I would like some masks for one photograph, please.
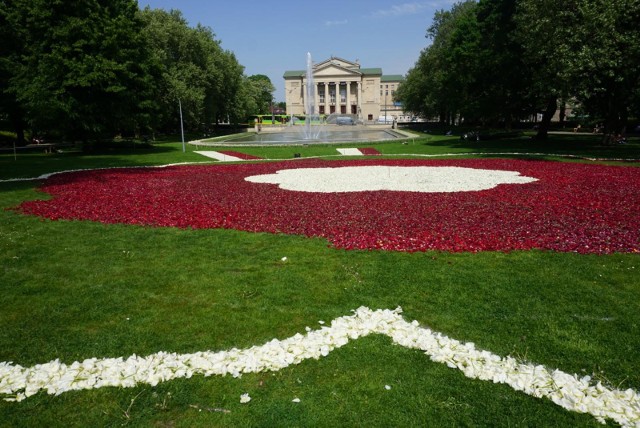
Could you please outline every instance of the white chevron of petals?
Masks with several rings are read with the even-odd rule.
[[[58,395],[66,391],[99,388],[107,386],[133,387],[139,384],[153,385],[176,378],[189,378],[193,375],[230,375],[238,377],[245,373],[276,371],[310,358],[317,359],[350,342],[373,333],[387,335],[398,345],[423,351],[434,361],[462,371],[466,377],[506,384],[517,390],[536,397],[544,397],[569,410],[593,415],[600,422],[611,419],[625,427],[640,427],[640,395],[633,389],[622,390],[610,389],[599,383],[592,385],[589,377],[580,378],[558,370],[549,370],[543,366],[522,363],[511,357],[502,357],[483,350],[476,349],[473,343],[463,343],[427,328],[420,328],[418,321],[408,322],[401,317],[401,307],[394,310],[374,310],[361,306],[351,315],[338,318],[317,330],[308,329],[306,335],[298,334],[283,340],[275,339],[262,345],[249,348],[214,352],[209,351],[184,354],[160,352],[144,357],[133,355],[127,358],[93,358],[67,365],[57,360],[31,367],[24,367],[7,362],[0,362],[0,391],[6,401],[20,401],[43,390],[50,394]]]

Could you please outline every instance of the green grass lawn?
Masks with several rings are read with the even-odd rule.
[[[223,230],[185,230],[101,224],[81,221],[48,221],[5,210],[27,200],[46,197],[37,190],[38,182],[0,182],[0,360],[27,366],[59,359],[66,363],[93,357],[124,357],[166,351],[181,353],[248,347],[314,329],[363,305],[375,309],[404,308],[403,316],[458,340],[474,342],[478,348],[582,375],[591,375],[612,387],[640,389],[640,254],[586,255],[534,251],[503,253],[407,253],[337,250],[321,239]],[[0,402],[0,426],[445,426],[600,426],[592,416],[567,411],[544,399],[533,398],[503,385],[468,379],[459,371],[431,361],[421,352],[397,346],[384,336],[370,336],[350,343],[319,360],[310,360],[277,372],[244,375],[240,378],[201,376],[126,389],[108,388],[52,396],[42,392],[19,403]],[[162,143],[149,148],[121,147],[89,155],[78,153],[0,155],[0,179],[37,176],[44,173],[73,169],[211,161],[176,143]],[[556,137],[544,144],[526,140],[470,143],[451,138],[431,136],[406,143],[367,144],[388,155],[513,151],[569,154],[640,159],[640,146],[636,140],[623,147],[600,147],[595,140]],[[336,155],[335,146],[307,146],[303,147],[231,148],[270,159]],[[249,404],[239,404],[243,392],[253,397]]]

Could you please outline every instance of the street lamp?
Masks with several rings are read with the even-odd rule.
[[[184,131],[183,122],[183,117],[182,112],[181,101],[179,97],[178,99],[179,103],[179,107],[180,121],[181,128],[182,146],[183,152],[184,154],[186,150],[185,147]]]
[[[388,89],[385,89],[384,107],[385,115],[385,119],[384,121],[386,126],[387,120],[387,101]]]

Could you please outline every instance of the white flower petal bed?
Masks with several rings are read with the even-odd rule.
[[[373,333],[387,335],[397,344],[408,348],[422,350],[434,361],[462,371],[466,377],[506,384],[517,390],[536,397],[544,397],[569,410],[593,415],[601,422],[611,419],[626,427],[640,427],[640,394],[632,389],[622,390],[609,389],[599,382],[593,386],[589,377],[580,378],[557,370],[550,370],[542,366],[522,363],[511,357],[502,357],[483,350],[476,349],[473,343],[463,343],[426,328],[420,328],[418,321],[408,322],[401,317],[401,310],[372,310],[362,306],[351,315],[338,318],[317,330],[307,329],[307,335],[298,334],[283,340],[275,339],[262,345],[249,348],[215,352],[210,351],[187,354],[160,352],[144,357],[133,355],[128,358],[93,358],[67,365],[57,360],[31,367],[24,367],[7,362],[0,363],[0,391],[7,401],[20,401],[43,390],[50,394],[58,395],[66,391],[99,388],[107,386],[132,387],[141,384],[153,385],[176,378],[189,378],[195,374],[207,376],[229,374],[237,378],[244,373],[276,371],[310,358],[317,359],[353,340]]]
[[[215,159],[222,162],[229,162],[242,161],[244,160],[238,157],[229,155],[215,151],[194,151],[194,153],[197,153],[204,156]]]
[[[358,148],[338,148],[336,149],[341,155],[348,156],[361,156],[363,155]]]
[[[356,166],[352,167],[320,168],[300,168],[280,170],[273,174],[251,176],[244,179],[250,182],[278,184],[280,188],[293,191],[326,193],[341,192],[376,191],[382,190],[395,191],[430,192],[446,192],[477,191],[491,189],[501,184],[524,184],[538,180],[534,178],[521,176],[519,172],[458,167],[437,167]]]

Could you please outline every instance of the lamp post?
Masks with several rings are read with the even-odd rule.
[[[183,123],[183,119],[181,103],[180,97],[179,99],[178,97],[179,105],[180,123],[181,127],[181,131],[182,145],[183,152],[184,154],[186,150],[185,147],[184,130]]]
[[[385,115],[385,126],[387,122],[387,101],[388,89],[385,89],[384,107]]]

